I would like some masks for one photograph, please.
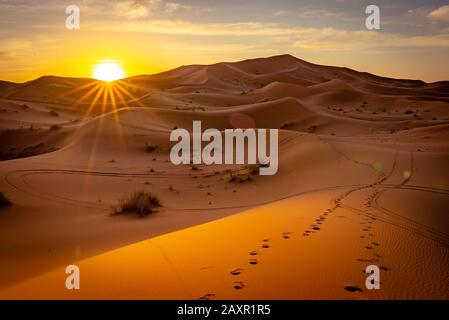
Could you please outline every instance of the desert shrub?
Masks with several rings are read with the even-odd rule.
[[[245,167],[245,168],[250,175],[254,174],[258,174],[259,172],[259,167],[261,167],[257,164],[250,164]]]
[[[251,174],[232,173],[228,176],[228,182],[240,183],[252,181],[253,179],[251,175]]]
[[[296,122],[292,121],[288,121],[281,125],[280,129],[287,129],[295,126],[296,124]]]
[[[11,203],[4,195],[3,193],[0,193],[0,208],[3,208],[10,205]]]
[[[48,115],[55,116],[59,116],[59,115],[56,111],[52,110],[48,112],[50,114]]]
[[[152,144],[146,144],[145,149],[145,151],[151,153],[149,152],[153,152],[155,151],[159,148],[158,145]]]
[[[149,192],[139,191],[132,194],[128,197],[123,199],[119,202],[119,206],[114,211],[114,215],[134,213],[141,217],[147,216],[149,214],[155,212],[155,209],[161,206],[159,198],[155,195]]]
[[[226,170],[227,177],[227,181],[230,182],[236,182],[240,183],[252,181],[253,180],[253,176],[258,174],[259,170],[259,168],[264,166],[266,165],[256,164],[249,164],[240,169],[236,171],[228,170]]]
[[[53,124],[50,128],[50,130],[57,130],[61,129],[61,126],[56,124]]]

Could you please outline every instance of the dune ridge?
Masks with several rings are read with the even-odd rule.
[[[90,79],[45,76],[22,84],[0,81],[0,190],[13,204],[0,210],[0,275],[0,294],[1,298],[201,298],[248,299],[271,298],[389,299],[402,298],[448,298],[449,224],[446,213],[449,191],[447,164],[449,160],[449,81],[426,83],[418,80],[390,79],[346,68],[315,65],[288,55],[235,62],[185,66],[157,74],[130,77],[109,85]],[[169,134],[173,128],[191,128],[193,120],[202,120],[202,128],[279,128],[279,172],[268,178],[256,175],[245,165],[214,166],[196,165],[173,166],[169,159]],[[161,199],[162,207],[155,214],[144,219],[109,216],[113,208],[122,197],[139,190],[151,191]],[[64,266],[78,262],[85,271],[85,291],[71,294],[58,286]],[[372,262],[381,265],[384,289],[371,291],[363,289],[365,275],[361,271]],[[107,291],[100,290],[113,277],[123,277],[129,285],[125,290],[121,281]],[[116,261],[130,261],[143,281],[133,279],[129,264]],[[118,267],[107,266],[111,273],[104,275],[99,271],[109,263],[118,263]],[[414,272],[418,281],[408,281]],[[160,289],[147,290],[149,284]],[[146,145],[156,146],[148,152]]]

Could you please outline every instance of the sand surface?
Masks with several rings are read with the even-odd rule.
[[[265,299],[370,299],[449,298],[449,169],[449,82],[427,84],[420,81],[388,79],[348,69],[314,65],[286,55],[281,56],[205,66],[185,66],[156,75],[131,77],[109,87],[95,80],[47,76],[22,84],[9,84],[0,88],[0,191],[13,203],[0,211],[0,299],[12,298]],[[169,159],[169,134],[174,127],[191,128],[192,120],[201,120],[204,128],[279,128],[279,172],[273,176],[254,175],[243,165],[173,165]],[[139,190],[150,191],[158,195],[163,205],[158,212],[145,218],[110,215],[122,197]],[[65,266],[76,263],[81,269],[81,291],[65,290]],[[381,290],[366,290],[364,269],[373,263],[381,268]],[[158,145],[155,151],[145,152],[146,144]],[[348,288],[360,287],[362,291],[350,292]],[[230,181],[231,173],[238,181]]]

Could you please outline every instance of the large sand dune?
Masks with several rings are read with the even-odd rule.
[[[185,66],[159,74],[130,77],[109,87],[96,80],[47,76],[21,84],[0,82],[0,191],[13,203],[0,210],[0,298],[236,298],[348,298],[352,299],[389,298],[449,298],[449,219],[447,215],[449,200],[449,82],[425,83],[421,81],[389,79],[344,68],[315,65],[287,55],[231,63]],[[193,120],[201,120],[204,128],[279,128],[279,172],[273,176],[256,176],[245,166],[174,166],[169,159],[169,133],[175,127],[191,128]],[[148,190],[158,195],[163,205],[159,212],[146,218],[111,216],[112,209],[122,197],[138,190]],[[82,274],[82,290],[73,292],[64,289],[65,265],[79,264]],[[366,276],[362,271],[371,263],[381,266],[381,290],[367,290],[364,286]],[[159,146],[153,152],[145,152],[146,144]]]

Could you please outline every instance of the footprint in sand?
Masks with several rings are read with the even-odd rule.
[[[363,291],[360,286],[356,285],[348,285],[344,287],[345,290],[351,292],[361,292]]]
[[[254,264],[258,264],[258,260],[256,259],[249,259],[249,264],[256,265]]]
[[[249,254],[253,256],[258,254],[258,251],[254,250],[249,253]]]
[[[236,281],[235,283],[234,281],[234,288],[237,290],[243,289],[245,287],[244,283],[240,281]]]
[[[316,226],[312,227],[313,230],[320,230],[320,227]]]
[[[269,248],[270,246],[268,242],[271,240],[269,239],[263,239],[262,242],[263,240],[262,248]]]
[[[391,269],[385,266],[379,266],[380,269],[384,271],[390,271]]]
[[[283,238],[285,239],[289,239],[292,233],[293,232],[285,232],[283,233],[282,234]]]
[[[243,271],[243,269],[238,268],[236,269],[231,271],[230,273],[233,275],[238,275],[242,273]]]
[[[365,248],[369,250],[372,250],[374,248],[370,246],[366,246]]]
[[[372,242],[372,244],[376,246],[380,246],[380,244],[376,242]]]
[[[370,259],[358,258],[357,261],[362,262],[367,262],[372,263],[380,261],[380,259]]]
[[[207,294],[206,294],[199,298],[198,300],[209,300],[214,297],[215,297],[215,294],[211,294],[209,293]]]

